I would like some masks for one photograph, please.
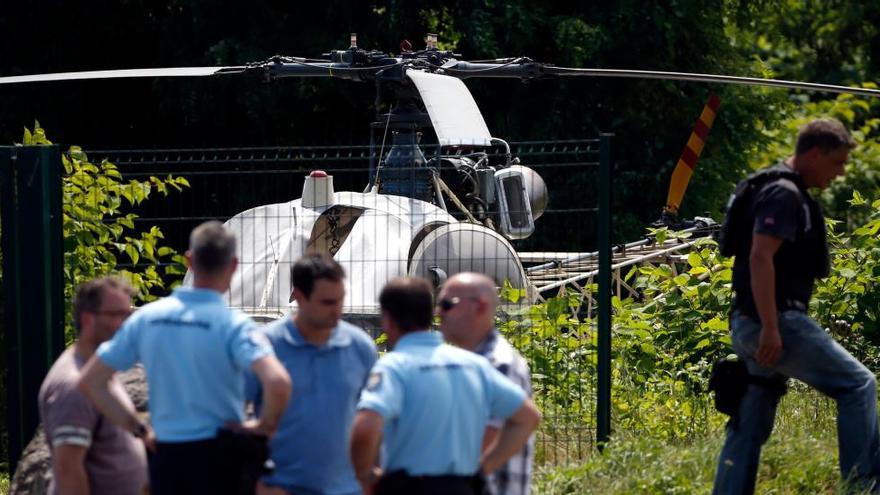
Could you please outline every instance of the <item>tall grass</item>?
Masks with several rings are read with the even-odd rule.
[[[687,436],[670,435],[669,431],[682,427],[675,422],[693,424],[693,419],[684,414],[680,420],[670,416],[661,419],[669,423],[670,428],[618,429],[602,453],[595,450],[581,460],[562,464],[547,462],[536,467],[533,492],[541,494],[701,494],[710,492],[724,433],[720,414],[708,411],[703,430],[691,429]],[[833,402],[800,384],[795,384],[782,401],[777,414],[775,432],[763,450],[756,493],[779,494],[842,494],[847,487],[841,482],[837,463],[836,416]],[[543,460],[551,460],[545,451]]]

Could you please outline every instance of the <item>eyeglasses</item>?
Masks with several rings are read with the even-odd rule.
[[[456,297],[446,298],[440,299],[437,303],[437,307],[443,311],[449,311],[459,304],[465,300],[479,300],[479,297],[475,297]]]

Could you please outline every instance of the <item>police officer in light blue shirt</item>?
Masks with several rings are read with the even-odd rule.
[[[239,466],[227,466],[228,460],[218,447],[218,430],[225,425],[250,434],[267,436],[273,433],[290,394],[290,377],[276,358],[268,341],[248,333],[254,324],[246,315],[228,308],[222,299],[237,265],[234,235],[217,222],[207,222],[193,231],[187,256],[193,275],[193,287],[179,287],[170,296],[145,306],[128,319],[112,340],[102,344],[84,369],[79,385],[106,417],[138,436],[146,436],[150,446],[154,436],[157,454],[150,491],[162,495],[176,493],[238,493],[239,484],[244,475]],[[143,424],[109,392],[107,382],[115,370],[126,370],[138,362],[143,363],[149,385],[149,405],[152,427]],[[256,422],[244,424],[244,386],[246,370],[252,370],[262,383],[265,397],[262,414]]]
[[[348,451],[350,430],[360,392],[374,363],[378,358],[376,347],[371,337],[363,330],[340,320],[345,292],[343,283],[344,271],[338,263],[326,255],[312,254],[299,259],[291,268],[292,299],[297,303],[296,312],[257,330],[271,342],[277,356],[297,383],[292,399],[270,444],[275,470],[262,480],[258,491],[259,495],[314,494],[352,495],[362,493],[354,474]],[[262,407],[261,392],[258,381],[250,376],[247,386],[247,398],[255,403],[258,412]]]
[[[390,494],[418,493],[423,494],[467,495],[480,493],[482,489],[482,474],[494,471],[521,448],[540,420],[540,414],[522,390],[493,368],[486,359],[473,353],[444,344],[439,333],[428,331],[433,315],[432,288],[422,278],[392,279],[380,294],[383,327],[394,350],[381,358],[373,368],[361,397],[352,433],[351,454],[356,473],[365,493]],[[481,443],[487,424],[492,417],[505,418],[496,443],[481,456]],[[378,446],[383,440],[385,448],[384,470],[377,467]]]

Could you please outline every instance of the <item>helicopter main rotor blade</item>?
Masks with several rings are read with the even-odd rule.
[[[827,84],[749,77],[693,73],[636,70],[616,69],[585,69],[554,67],[545,67],[545,73],[563,76],[584,76],[630,78],[703,82],[771,87],[843,94],[850,94],[873,97],[880,97],[880,90]]]
[[[79,80],[133,78],[156,77],[201,77],[227,73],[237,73],[245,71],[246,67],[177,67],[173,68],[137,69],[109,70],[55,73],[18,76],[0,77],[0,84],[11,84]]]
[[[445,65],[443,69],[446,74],[461,78],[482,77],[520,78],[522,79],[539,78],[544,76],[595,77],[624,78],[701,82],[771,87],[874,97],[880,97],[880,90],[827,84],[749,77],[694,73],[621,69],[603,69],[558,67],[534,62],[528,59],[520,59],[506,63],[475,63],[459,61]]]

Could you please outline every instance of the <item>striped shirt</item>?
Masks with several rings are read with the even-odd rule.
[[[482,343],[475,349],[476,353],[486,357],[495,368],[525,391],[528,396],[532,397],[533,393],[531,385],[530,372],[527,362],[500,333],[497,329],[493,329]],[[490,475],[487,480],[489,490],[492,495],[528,495],[532,473],[535,437],[534,432],[520,452],[511,457],[506,464]],[[504,422],[503,419],[492,418],[489,425],[500,429]]]

